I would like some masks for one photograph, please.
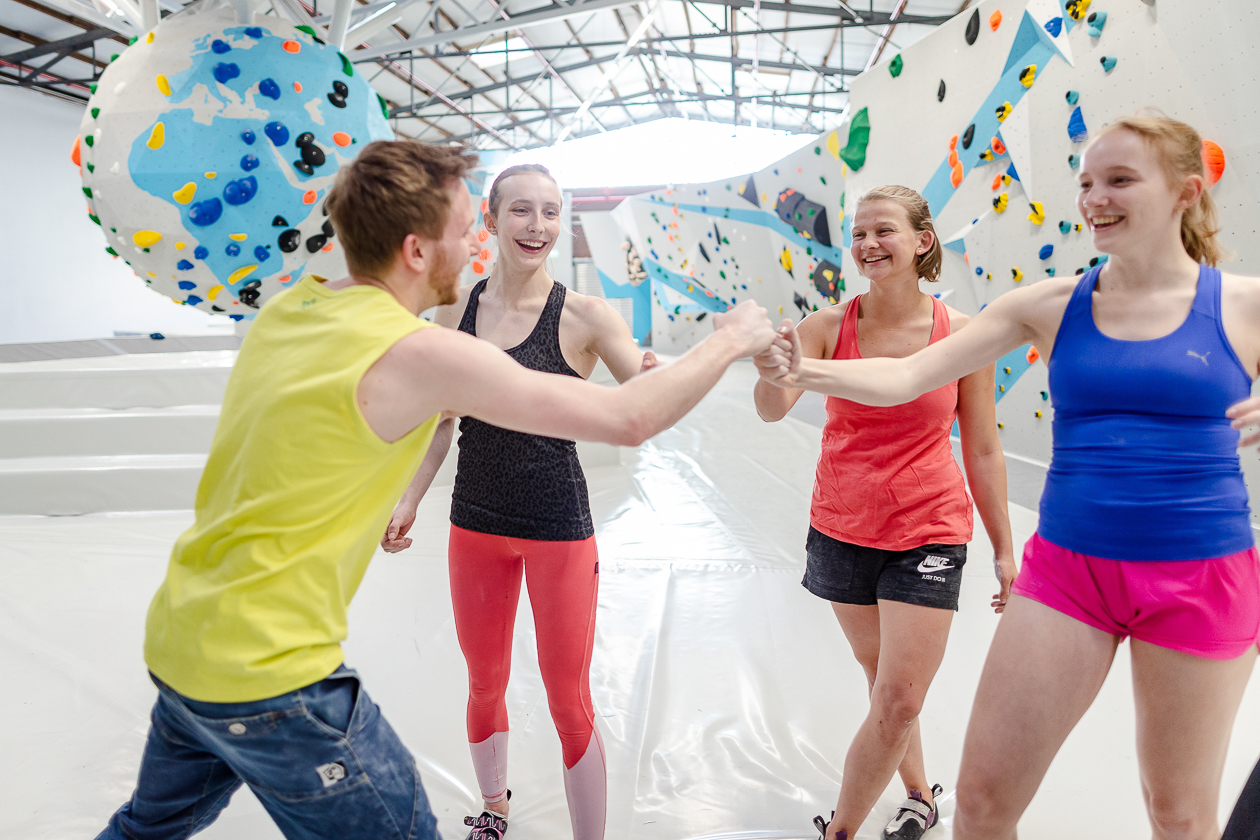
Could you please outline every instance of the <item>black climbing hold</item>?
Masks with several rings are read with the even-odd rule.
[[[301,234],[299,230],[295,229],[290,229],[281,233],[278,238],[278,246],[282,252],[289,253],[296,251],[301,243]]]
[[[333,226],[330,220],[326,220],[321,228],[324,235],[329,238],[333,238],[335,234]]]
[[[816,291],[833,303],[838,302],[840,295],[844,290],[844,283],[840,267],[826,260],[820,260],[813,271],[811,278]]]
[[[327,243],[327,237],[321,234],[318,234],[307,239],[305,244],[308,252],[313,253],[320,251]]]
[[[297,147],[300,148],[314,142],[314,135],[310,132],[304,132],[298,136],[294,142]]]
[[[253,280],[243,286],[238,292],[238,297],[241,303],[252,308],[258,308],[257,303],[260,293],[259,288],[261,285],[261,280]]]
[[[332,84],[334,91],[342,97],[345,98],[349,96],[349,90],[347,85],[339,80],[335,80]]]
[[[293,162],[294,168],[309,176],[313,174],[313,167],[303,160],[297,160]]]
[[[702,312],[695,317],[696,322],[703,321],[707,316],[708,312]]]
[[[311,143],[306,145],[301,146],[301,153],[302,159],[313,167],[323,166],[325,162],[325,153],[316,145]]]
[[[973,141],[976,127],[973,122],[965,131],[961,139],[962,148],[965,150],[969,148]]]
[[[346,101],[344,97],[334,92],[327,95],[329,102],[337,108],[346,108]]]
[[[212,311],[221,313],[226,311],[226,310],[216,305],[211,306]]]
[[[282,216],[278,215],[273,218],[272,224],[273,227],[283,227],[287,228],[290,224]]]
[[[937,94],[938,102],[943,102],[946,95],[946,82],[942,79],[939,84]]]
[[[967,24],[965,35],[966,41],[968,45],[974,45],[978,37],[980,26],[980,18],[978,7],[973,13]]]
[[[698,245],[699,251],[703,259],[707,262],[711,262],[711,259],[707,253],[702,243],[697,243]]]
[[[789,189],[779,196],[776,212],[780,219],[794,228],[797,232],[826,246],[830,247],[831,241],[827,216],[822,205],[807,199],[802,193]]]

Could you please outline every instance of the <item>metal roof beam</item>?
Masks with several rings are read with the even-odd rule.
[[[74,50],[80,47],[89,46],[114,34],[115,30],[101,27],[90,30],[70,37],[48,42],[17,52],[6,55],[0,56],[0,60],[16,63],[23,63],[29,59],[48,54]]]

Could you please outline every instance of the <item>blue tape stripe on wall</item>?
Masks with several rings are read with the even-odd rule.
[[[605,298],[630,298],[633,303],[633,315],[632,334],[636,341],[642,343],[651,332],[651,311],[650,282],[646,281],[636,286],[629,283],[617,284],[605,272],[596,268]]]

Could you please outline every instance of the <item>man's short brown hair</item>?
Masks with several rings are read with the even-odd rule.
[[[441,239],[451,210],[448,189],[478,163],[477,155],[460,146],[434,146],[412,141],[375,141],[364,147],[353,162],[341,169],[325,204],[337,236],[341,241],[351,274],[378,278],[389,271],[406,236],[413,233],[425,239]]]

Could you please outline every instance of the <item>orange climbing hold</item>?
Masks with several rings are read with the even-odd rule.
[[[951,184],[954,188],[958,188],[961,184],[964,177],[964,170],[960,161],[953,166],[951,173]]]
[[[999,137],[994,136],[991,142],[991,146],[995,154],[1000,156],[1006,154],[1007,150],[1005,146]]]
[[[483,243],[487,241],[489,237],[488,231],[484,229],[478,230],[477,237],[478,241]]]
[[[995,176],[991,186],[991,190],[995,191],[999,189],[1003,184],[1002,176],[1000,173]]]
[[[479,261],[474,261],[472,264],[473,272],[479,274],[484,273],[486,269],[485,268],[484,264]]]
[[[947,159],[951,169],[959,163],[959,157],[956,149],[952,149]]]
[[[1026,355],[1026,359],[1029,364],[1033,364],[1040,359],[1039,352],[1034,345],[1030,345]]]
[[[1214,185],[1219,181],[1226,167],[1226,161],[1224,153],[1221,147],[1213,141],[1203,140],[1201,154],[1207,175],[1208,185]],[[78,147],[76,139],[76,152]]]
[[[953,135],[949,143],[950,150],[955,150],[959,139],[959,135]]]
[[[486,261],[490,260],[492,255],[489,249],[484,249],[479,252],[478,256],[480,260]]]
[[[1001,10],[997,10],[989,17],[989,24],[992,31],[996,31],[1002,23],[1002,15]]]
[[[314,204],[317,199],[317,193],[313,190],[307,190],[303,196],[303,204]]]
[[[341,131],[333,132],[332,139],[337,145],[343,147],[350,145],[352,141],[351,137],[346,133]]]
[[[302,86],[300,82],[296,81],[293,84],[295,92],[300,93],[302,92]]]
[[[321,251],[326,252],[330,252],[335,248],[335,243],[330,241],[322,247]]]
[[[296,55],[301,49],[301,44],[295,40],[287,40],[283,42],[282,47],[285,51]]]
[[[81,166],[81,136],[76,136],[73,143],[70,157],[73,163],[77,166]]]
[[[488,209],[488,200],[483,199],[481,203],[481,212],[485,213]]]

